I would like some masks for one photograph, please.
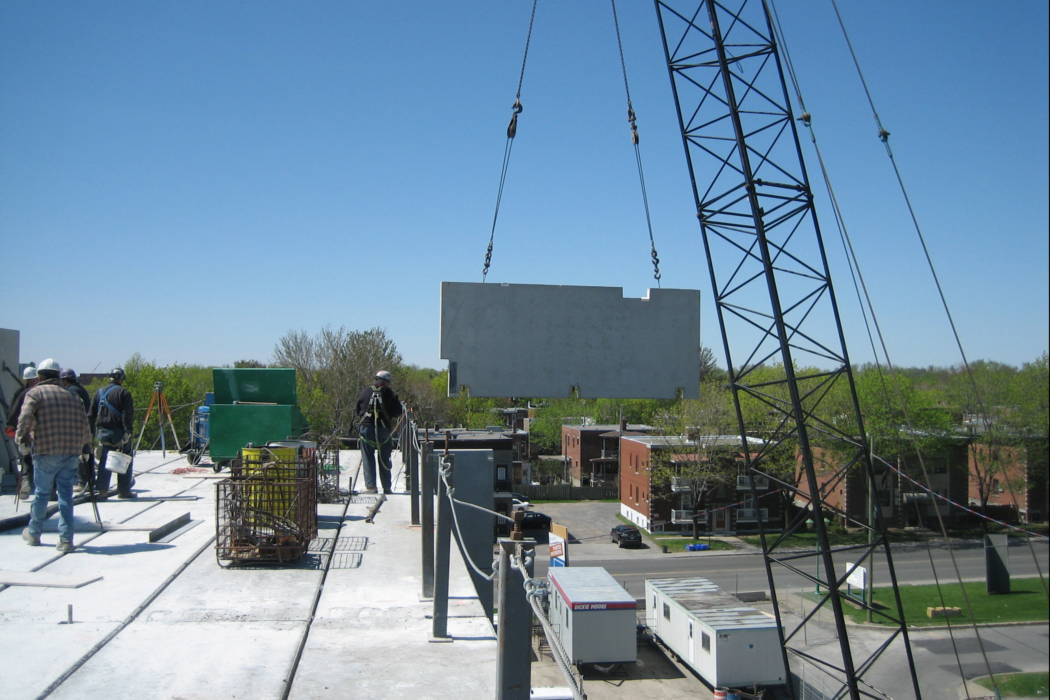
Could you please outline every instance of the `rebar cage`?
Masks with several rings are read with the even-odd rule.
[[[216,556],[221,561],[266,561],[283,563],[297,560],[303,555],[309,543],[317,534],[318,452],[315,446],[285,443],[258,447],[247,447],[241,450],[238,467],[231,478],[217,483]]]

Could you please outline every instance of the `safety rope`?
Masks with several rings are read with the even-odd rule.
[[[521,103],[521,93],[538,0],[533,0],[528,29],[514,102],[510,121],[507,128],[507,139],[505,145],[494,212],[490,232],[490,236],[484,258],[483,273],[483,283],[486,281],[492,258],[495,232],[508,171],[514,140],[517,132],[518,118],[524,109]]]
[[[620,61],[621,65],[627,105],[627,120],[630,127],[632,144],[634,149],[636,166],[638,174],[645,217],[650,243],[650,254],[653,267],[653,275],[659,288],[661,276],[659,266],[660,262],[655,243],[643,166],[639,143],[640,139],[637,127],[636,116],[631,97],[619,23],[615,0],[610,0]]]

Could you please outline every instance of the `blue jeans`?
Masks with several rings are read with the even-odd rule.
[[[30,520],[28,528],[30,534],[39,537],[42,531],[43,523],[47,518],[47,506],[53,486],[57,491],[60,517],[59,526],[60,540],[73,542],[73,485],[77,475],[79,455],[66,455],[34,454],[34,498],[30,511]]]
[[[389,428],[381,424],[377,427],[371,423],[363,423],[360,428],[360,448],[362,454],[366,489],[376,489],[376,447],[378,443],[380,460],[379,471],[379,477],[385,493],[391,493],[391,467],[392,442]]]
[[[106,460],[110,451],[115,450],[131,455],[130,443],[126,443],[126,448],[116,448],[105,445],[100,447],[97,461],[98,465],[96,480],[96,491],[100,493],[107,493],[110,487],[111,472],[106,467]],[[130,493],[133,476],[133,462],[124,474],[117,474],[118,491],[122,494]]]

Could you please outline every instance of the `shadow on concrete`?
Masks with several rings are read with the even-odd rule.
[[[78,546],[73,552],[81,552],[91,554],[96,554],[110,556],[117,556],[149,551],[155,551],[173,548],[175,546],[170,544],[150,543],[133,543],[135,544],[113,545],[109,546],[89,545]]]

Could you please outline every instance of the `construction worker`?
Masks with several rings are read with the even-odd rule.
[[[31,451],[34,463],[34,498],[31,506],[29,525],[23,530],[22,537],[31,546],[39,546],[43,523],[47,517],[47,503],[53,488],[57,490],[60,518],[58,552],[65,553],[73,550],[73,484],[76,477],[79,456],[90,449],[91,436],[87,417],[81,401],[63,387],[59,379],[60,366],[53,358],[47,358],[37,366],[40,382],[27,392],[20,414],[16,432],[16,444]]]
[[[86,415],[90,412],[91,398],[88,392],[79,382],[76,372],[70,368],[62,368],[59,377],[64,387],[82,401]],[[74,488],[74,492],[82,492],[86,489],[92,488],[94,483],[94,456],[90,452],[82,457],[78,470],[78,481]]]
[[[22,374],[23,385],[16,393],[12,401],[5,429],[10,437],[14,437],[21,410],[26,393],[38,382],[38,372],[35,366],[30,365],[24,369]],[[32,456],[27,448],[19,447],[21,467],[19,478],[19,499],[28,500],[33,492],[33,465]]]
[[[402,406],[399,398],[391,388],[392,376],[388,371],[382,370],[376,373],[372,385],[363,389],[359,396],[356,406],[356,413],[360,418],[360,448],[362,453],[365,477],[366,493],[377,493],[376,484],[376,448],[379,453],[379,477],[385,494],[392,493],[391,477],[392,429],[395,419],[402,414]]]
[[[133,422],[133,399],[131,393],[122,385],[125,379],[124,369],[117,367],[110,374],[110,383],[97,391],[92,400],[89,415],[91,429],[98,443],[96,489],[98,500],[105,500],[109,494],[110,476],[111,472],[105,468],[108,454],[115,450],[133,457],[131,445]],[[118,498],[129,499],[137,497],[131,490],[133,478],[132,468],[130,465],[125,473],[118,473]]]

